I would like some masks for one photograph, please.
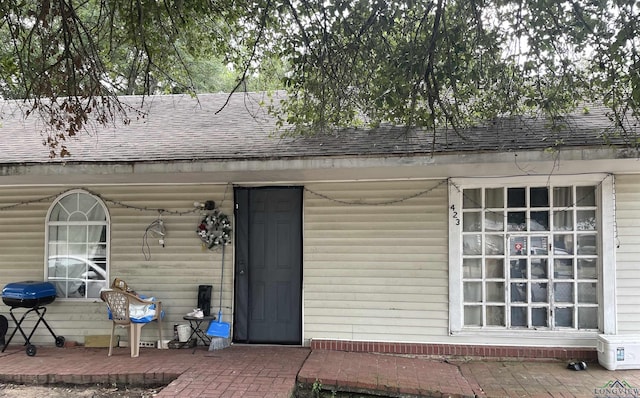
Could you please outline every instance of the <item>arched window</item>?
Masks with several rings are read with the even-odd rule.
[[[81,190],[73,190],[63,194],[54,202],[49,211],[47,219],[47,264],[45,272],[45,279],[55,285],[57,290],[57,297],[86,299],[99,298],[100,290],[107,287],[109,268],[108,244],[110,231],[108,211],[103,202],[95,196]]]

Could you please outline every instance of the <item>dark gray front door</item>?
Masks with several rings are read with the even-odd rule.
[[[301,305],[302,255],[302,189],[298,187],[286,188],[235,188],[236,244],[234,333],[234,342],[282,344],[301,344]]]

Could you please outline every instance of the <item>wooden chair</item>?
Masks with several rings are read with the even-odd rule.
[[[114,290],[102,290],[100,297],[107,305],[111,313],[111,318],[113,322],[110,340],[108,356],[112,355],[113,340],[115,333],[115,329],[116,325],[128,328],[129,342],[131,350],[131,357],[138,357],[140,341],[141,330],[143,326],[153,321],[157,321],[159,333],[159,340],[162,341],[162,327],[161,323],[162,313],[162,307],[160,301],[145,300],[135,295],[116,289]],[[155,314],[152,319],[131,318],[130,314],[131,306],[146,306],[148,305],[155,305]]]

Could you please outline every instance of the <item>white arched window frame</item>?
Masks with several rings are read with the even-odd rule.
[[[56,286],[57,297],[63,299],[97,299],[102,288],[108,287],[109,273],[110,218],[107,208],[101,199],[83,190],[71,190],[63,194],[55,200],[48,212],[46,222],[46,242],[45,279]]]

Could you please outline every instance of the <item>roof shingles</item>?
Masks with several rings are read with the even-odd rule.
[[[48,149],[43,144],[43,122],[33,116],[23,119],[14,102],[0,103],[0,164],[62,162],[118,162],[224,160],[299,158],[330,156],[394,156],[479,151],[502,152],[516,150],[534,150],[557,146],[599,146],[603,145],[602,133],[612,126],[602,109],[596,108],[593,112],[564,119],[562,128],[554,128],[542,119],[526,118],[502,119],[462,131],[439,131],[434,138],[431,132],[394,126],[384,126],[374,129],[348,129],[326,135],[283,137],[276,131],[275,122],[257,102],[263,100],[264,93],[236,93],[224,107],[228,94],[205,94],[194,98],[184,95],[140,97],[121,97],[124,101],[138,108],[142,102],[146,116],[132,119],[130,123],[110,126],[91,126],[78,138],[71,138],[64,142],[72,156],[63,158],[50,158]]]

